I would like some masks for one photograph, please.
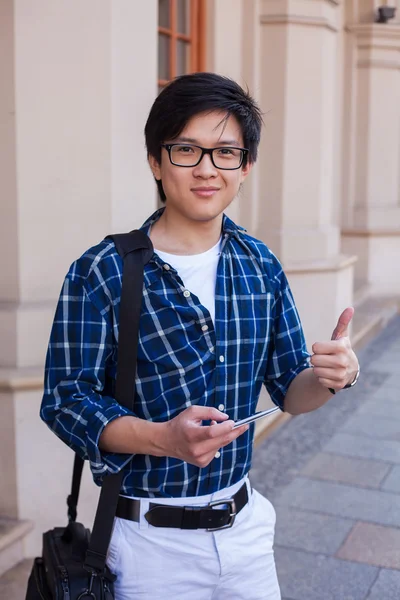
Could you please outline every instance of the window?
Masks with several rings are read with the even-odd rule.
[[[204,54],[205,8],[205,0],[159,0],[159,21],[158,36],[159,46],[158,50],[159,90],[163,88],[167,82],[176,76],[204,70],[205,65]]]

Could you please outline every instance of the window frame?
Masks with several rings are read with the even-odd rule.
[[[177,32],[177,22],[178,4],[177,0],[169,0],[170,28],[158,26],[158,36],[163,35],[167,37],[170,41],[168,63],[169,79],[162,79],[158,78],[158,84],[159,88],[163,87],[172,79],[177,76],[177,51],[178,41],[182,41],[190,45],[190,73],[204,71],[205,67],[205,42],[206,20],[206,0],[185,0],[190,2],[190,34],[185,34]]]

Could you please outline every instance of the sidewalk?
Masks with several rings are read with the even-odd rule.
[[[315,412],[293,418],[260,444],[255,453],[251,475],[252,484],[273,502],[277,513],[275,553],[283,600],[400,600],[400,317],[396,317],[382,333],[359,353],[362,374],[356,387],[334,396],[328,404]]]

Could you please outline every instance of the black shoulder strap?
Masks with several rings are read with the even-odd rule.
[[[151,240],[142,230],[135,230],[129,233],[110,235],[106,239],[112,239],[118,252],[124,261],[121,292],[119,324],[118,353],[116,388],[116,400],[128,409],[133,410],[135,391],[135,382],[140,314],[141,310],[143,287],[143,275],[144,267],[151,258],[154,252]],[[121,472],[114,475],[109,475],[104,478],[85,562],[87,568],[98,572],[103,571],[112,530],[123,474]],[[71,521],[76,519],[76,510],[79,492],[83,461],[79,456],[75,455],[71,494],[68,498],[68,515]]]

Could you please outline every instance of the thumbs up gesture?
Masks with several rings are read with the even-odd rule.
[[[312,349],[311,363],[314,368],[314,374],[317,378],[322,386],[337,391],[352,383],[356,377],[359,367],[357,358],[351,346],[349,335],[349,326],[354,314],[354,308],[348,307],[342,313],[332,334],[331,341],[327,342],[318,342],[313,344]]]

